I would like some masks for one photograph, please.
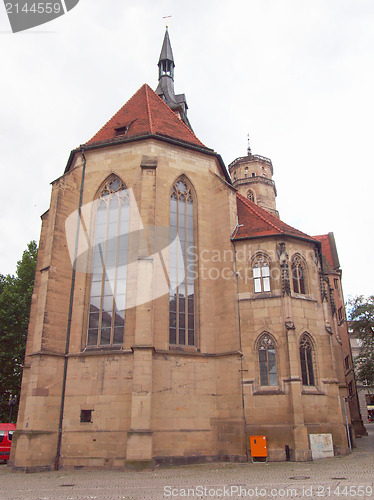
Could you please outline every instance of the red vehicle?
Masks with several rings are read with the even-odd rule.
[[[0,461],[5,461],[9,460],[10,452],[12,441],[13,434],[16,429],[16,424],[9,423],[1,424],[0,422]]]

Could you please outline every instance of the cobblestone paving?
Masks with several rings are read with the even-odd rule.
[[[357,440],[357,447],[351,455],[344,457],[337,457],[305,463],[229,464],[216,463],[202,465],[167,468],[158,468],[151,471],[135,472],[103,471],[59,471],[30,474],[14,473],[4,465],[0,465],[0,500],[136,500],[140,499],[153,500],[172,498],[216,499],[221,498],[328,498],[353,499],[374,498],[374,424],[368,424],[369,436]]]

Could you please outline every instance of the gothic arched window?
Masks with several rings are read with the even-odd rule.
[[[95,228],[95,242],[93,254],[88,333],[87,338],[87,346],[104,346],[119,345],[123,344],[125,314],[126,292],[126,270],[128,249],[129,207],[128,193],[123,182],[117,176],[111,176],[106,182],[97,201]]]
[[[292,260],[292,275],[293,289],[295,293],[306,294],[305,281],[305,266],[302,259],[299,255],[295,255]]]
[[[270,270],[269,261],[267,257],[263,254],[259,254],[255,259],[253,263],[253,269],[254,289],[255,293],[264,292],[270,292]]]
[[[169,344],[174,345],[195,345],[195,306],[194,271],[195,267],[193,251],[194,247],[194,231],[193,227],[194,215],[194,205],[192,192],[190,187],[184,179],[178,179],[173,187],[170,202],[170,238],[171,242],[170,253],[170,282],[169,305]]]
[[[250,201],[255,202],[255,195],[254,191],[250,189],[249,191],[248,189],[247,195],[247,199],[252,200]]]
[[[275,344],[272,338],[268,333],[264,333],[261,337],[258,343],[259,369],[260,367],[260,386],[276,386],[277,384],[276,356]]]
[[[304,386],[314,386],[315,384],[314,364],[313,355],[313,345],[311,339],[308,334],[304,333],[300,340],[299,347],[301,367],[302,377],[302,382]]]

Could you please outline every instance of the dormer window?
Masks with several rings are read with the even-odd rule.
[[[115,129],[116,135],[116,136],[120,136],[124,135],[128,132],[128,128],[130,127],[126,126],[122,126],[120,127],[119,127]]]

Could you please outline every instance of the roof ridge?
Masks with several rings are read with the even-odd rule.
[[[285,232],[279,227],[278,227],[270,221],[267,219],[260,213],[251,206],[248,202],[250,200],[247,200],[244,196],[239,193],[237,193],[237,195],[246,206],[254,213],[258,216],[264,221],[270,225],[275,229],[281,232],[281,233]]]
[[[202,145],[205,147],[207,147],[202,143],[191,129],[179,118],[178,117],[174,112],[165,102],[156,92],[154,92],[152,88],[150,88],[148,84],[144,84],[145,86],[149,88],[152,92],[163,104],[167,109],[169,113],[170,112],[175,116],[176,116],[185,129],[197,139],[200,143]]]
[[[151,113],[150,109],[149,102],[148,88],[151,88],[146,84],[144,84],[145,91],[146,97],[146,104],[148,117],[149,121],[151,135],[152,134],[154,133],[153,129],[153,125]]]

